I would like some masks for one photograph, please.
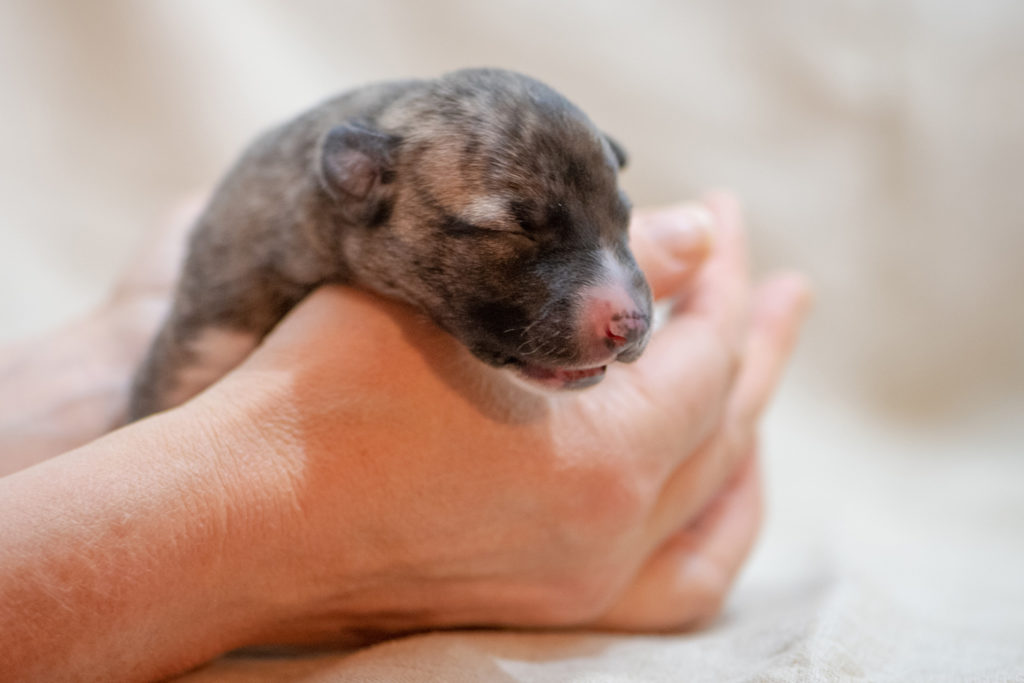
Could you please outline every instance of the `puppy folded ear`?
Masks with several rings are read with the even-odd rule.
[[[620,170],[625,168],[628,162],[628,155],[623,146],[610,136],[604,133],[604,137],[614,156],[618,167]]]
[[[321,146],[320,159],[320,171],[322,186],[337,200],[365,200],[377,186],[390,183],[393,178],[393,152],[398,142],[397,138],[354,124],[344,124],[331,129],[325,136]]]

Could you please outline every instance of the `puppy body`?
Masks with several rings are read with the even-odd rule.
[[[501,70],[464,70],[433,80],[374,84],[337,97],[258,138],[227,174],[195,227],[171,311],[136,376],[127,416],[133,420],[183,402],[239,363],[267,332],[312,289],[323,283],[346,283],[412,304],[461,341],[480,360],[496,367],[510,367],[532,382],[554,388],[580,388],[599,381],[608,362],[637,358],[649,335],[650,292],[626,245],[629,202],[617,187],[617,172],[625,156],[580,110],[550,88],[528,77]]]

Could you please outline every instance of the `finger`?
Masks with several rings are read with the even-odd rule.
[[[750,274],[747,235],[741,208],[735,196],[722,190],[708,194],[705,202],[714,217],[718,238],[715,251],[702,272],[692,296],[678,303],[674,310],[678,318],[694,317],[708,321],[728,343],[739,339],[745,325],[750,284]]]
[[[699,204],[681,204],[661,209],[636,212],[630,227],[630,246],[651,287],[654,299],[658,300],[684,289],[696,276],[711,250],[713,239],[713,217],[707,208]]]
[[[701,347],[721,345],[728,355],[738,351],[743,327],[748,314],[747,299],[750,285],[746,238],[738,204],[729,194],[718,193],[709,195],[707,204],[713,215],[716,234],[716,247],[697,276],[692,293],[677,303],[673,315],[660,332],[653,337],[644,357],[635,367],[648,370],[646,374],[665,376],[664,369],[678,365],[680,358],[690,362],[688,345],[691,341]],[[711,339],[701,339],[705,335],[710,335]]]
[[[776,389],[786,363],[794,348],[802,322],[806,318],[811,302],[811,289],[805,277],[796,273],[787,273],[772,277],[758,288],[757,303],[753,312],[752,328],[744,355],[744,364],[749,368],[741,374],[729,407],[731,421],[738,424],[753,425],[763,412]]]
[[[706,439],[711,429],[720,419],[736,370],[742,338],[740,332],[748,315],[747,304],[749,281],[745,238],[738,206],[730,196],[720,193],[709,196],[708,205],[715,217],[716,243],[715,249],[695,280],[693,293],[683,301],[663,328],[654,335],[644,356],[631,366],[616,366],[598,390],[634,401],[639,393],[646,403],[662,407],[678,425],[675,430],[691,439],[676,451],[681,456]],[[664,466],[669,470],[678,461],[665,461]]]
[[[786,275],[770,280],[759,288],[741,369],[733,389],[728,398],[723,418],[712,437],[699,449],[689,455],[667,478],[650,518],[650,541],[653,547],[698,513],[733,474],[739,460],[751,447],[759,418],[774,391],[786,362],[792,351],[799,329],[808,307],[809,290],[802,276]]]
[[[677,631],[710,619],[718,613],[736,575],[753,546],[760,526],[763,512],[760,480],[755,456],[750,456],[727,487],[711,503],[693,523],[680,529],[664,541],[641,568],[634,580],[611,608],[598,621],[597,626],[610,629],[636,631]]]

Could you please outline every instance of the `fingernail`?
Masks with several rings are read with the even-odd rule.
[[[691,259],[710,250],[713,241],[714,221],[712,213],[705,206],[694,204],[686,204],[659,211],[649,216],[649,235],[666,252],[679,259]]]

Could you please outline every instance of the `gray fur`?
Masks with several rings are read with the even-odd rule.
[[[630,204],[617,186],[617,170],[626,158],[620,147],[602,135],[580,110],[547,86],[527,77],[502,70],[463,70],[435,80],[385,83],[360,88],[324,103],[257,139],[228,173],[196,224],[171,312],[136,377],[129,408],[129,420],[169,407],[184,368],[201,361],[193,344],[205,329],[236,330],[260,339],[311,290],[324,283],[348,283],[419,307],[484,362],[498,367],[527,362],[570,367],[583,358],[571,330],[579,304],[577,291],[599,278],[599,250],[610,251],[630,276],[638,316],[650,316],[650,292],[625,242]],[[641,351],[645,338],[618,359],[629,361]]]

